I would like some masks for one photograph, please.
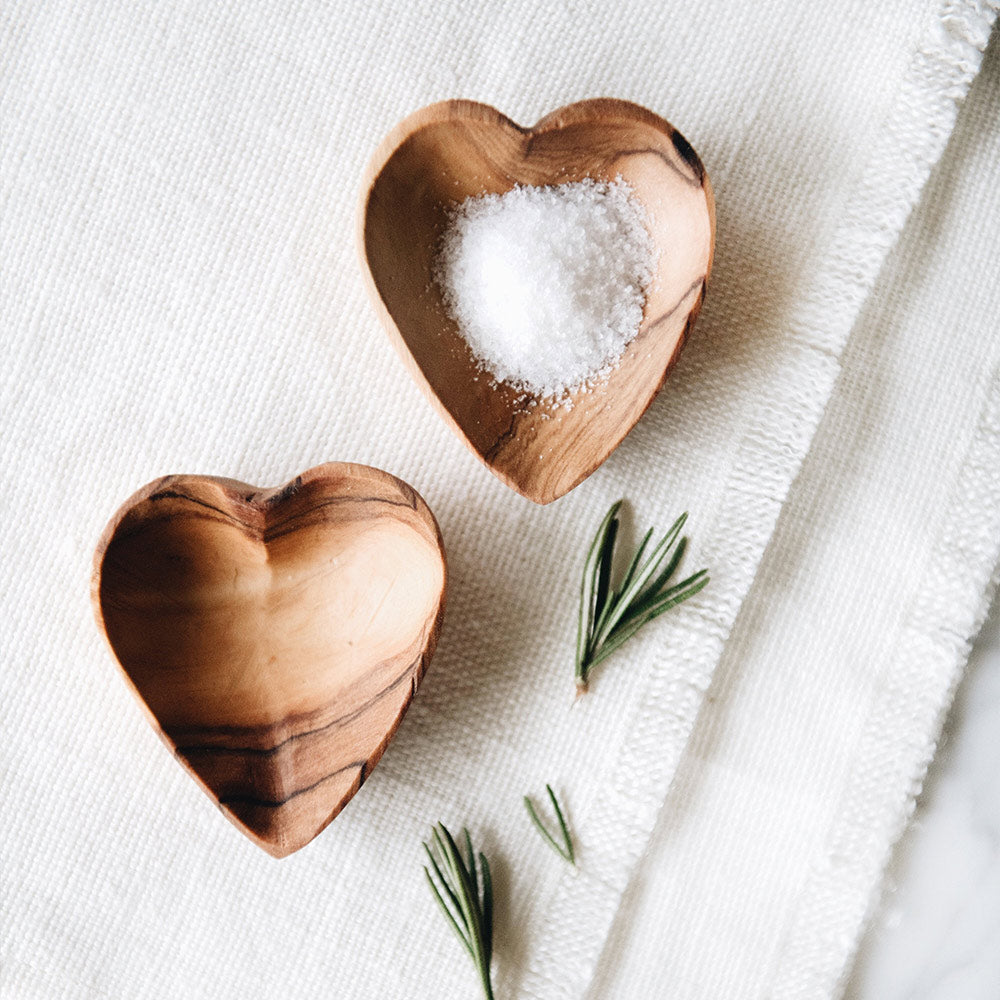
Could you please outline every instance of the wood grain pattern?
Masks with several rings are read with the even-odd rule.
[[[553,112],[531,128],[522,128],[491,107],[465,100],[434,104],[404,119],[384,140],[366,171],[359,214],[359,246],[373,301],[398,351],[429,398],[472,451],[507,485],[537,503],[548,503],[574,488],[607,458],[649,406],[677,358],[703,300],[714,248],[714,203],[710,183],[699,158],[684,137],[666,121],[637,105],[615,99],[581,101]],[[450,207],[472,194],[503,193],[517,184],[542,185],[577,181],[587,177],[608,181],[622,176],[646,207],[660,260],[640,331],[627,349],[620,365],[600,390],[576,393],[571,410],[531,397],[483,376],[454,322],[447,316],[432,272]]]
[[[333,462],[310,470],[281,489],[261,490],[236,481],[200,476],[169,476],[149,484],[129,500],[109,523],[96,552],[93,585],[94,610],[119,664],[163,739],[230,820],[266,851],[280,858],[307,844],[339,813],[377,763],[407,708],[435,647],[444,610],[446,573],[443,545],[433,514],[415,491],[392,475],[364,466]]]

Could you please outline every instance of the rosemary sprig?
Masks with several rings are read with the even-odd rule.
[[[532,821],[546,842],[562,857],[570,863],[575,865],[575,855],[572,841],[562,810],[550,785],[546,783],[546,789],[558,822],[562,843],[558,842],[539,817],[533,803],[526,794],[523,798],[525,807]]]
[[[467,828],[462,831],[468,858],[466,862],[455,840],[443,823],[438,823],[432,830],[432,844],[423,843],[431,867],[424,866],[424,871],[433,894],[454,931],[472,958],[477,968],[486,1000],[494,1000],[490,971],[493,940],[493,893],[490,869],[487,859],[482,853],[478,853],[480,876],[477,877],[476,855]]]
[[[623,500],[612,505],[601,524],[588,552],[583,572],[576,652],[575,676],[578,695],[587,690],[591,669],[613,653],[645,624],[698,593],[709,583],[708,571],[703,569],[672,586],[667,586],[682,559],[688,540],[679,536],[687,518],[687,513],[681,515],[643,561],[643,557],[653,534],[653,528],[646,533],[617,586],[611,587],[611,574],[619,523],[617,515]]]

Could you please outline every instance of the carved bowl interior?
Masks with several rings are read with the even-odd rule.
[[[274,856],[286,856],[312,839],[332,820],[364,782],[400,722],[435,646],[444,607],[446,572],[441,536],[428,506],[407,484],[381,471],[362,466],[334,462],[311,470],[281,489],[261,490],[240,482],[201,476],[170,476],[150,484],[130,499],[109,524],[95,557],[94,598],[97,616],[120,666],[167,744],[224,812],[245,834]]]

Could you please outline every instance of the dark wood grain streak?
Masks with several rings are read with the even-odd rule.
[[[662,149],[647,147],[637,147],[637,148],[621,150],[615,154],[609,163],[614,164],[621,160],[648,155],[654,156],[661,160],[666,167],[677,175],[680,179],[693,188],[699,189],[703,186],[704,169],[696,170],[687,160],[683,161],[689,170],[685,171],[678,165],[674,156]],[[699,166],[701,161],[697,161]],[[678,135],[675,131],[674,136]]]
[[[700,290],[697,304],[699,308],[703,299],[706,285],[705,277],[703,276],[694,280],[674,306],[658,316],[647,325],[644,329],[653,330],[659,326],[672,320],[694,291]]]
[[[231,807],[238,805],[277,809],[283,807],[296,798],[314,791],[326,783],[344,773],[353,770],[363,771],[367,764],[367,760],[352,762],[336,769],[308,785],[295,789],[282,798],[273,800],[256,797],[249,794],[235,794],[219,798],[219,804],[224,806]]]
[[[515,410],[510,417],[510,421],[506,428],[499,433],[492,445],[484,449],[482,456],[487,463],[494,461],[497,456],[505,446],[515,439],[518,429],[519,423],[518,418],[520,414]]]
[[[270,745],[260,746],[224,743],[185,744],[179,740],[191,736],[188,731],[182,729],[180,739],[176,730],[166,732],[175,746],[176,753],[189,759],[202,755],[234,755],[266,758],[275,756],[288,747],[312,737],[327,735],[364,714],[379,700],[396,689],[421,669],[424,659],[423,653],[393,680],[357,708],[347,713],[335,717],[323,725],[295,732]],[[304,716],[290,717],[285,716],[280,725],[271,724],[255,727],[216,727],[200,731],[224,739],[229,739],[239,734],[239,738],[251,738],[265,743],[272,733],[284,731],[289,725],[298,726],[304,722]],[[311,718],[330,712],[330,705],[307,714]]]
[[[180,500],[200,507],[265,541],[278,537],[288,530],[294,530],[298,523],[327,507],[344,505],[373,503],[417,509],[415,496],[411,490],[405,499],[396,500],[390,497],[366,496],[350,496],[326,498],[318,501],[308,508],[289,515],[282,520],[261,525],[247,519],[246,510],[240,514],[225,510],[222,506],[174,489],[164,489],[152,494],[148,499],[151,504],[169,500]],[[268,510],[279,508],[287,503],[301,488],[301,483],[295,483],[293,491],[286,487],[277,495],[265,498],[260,504],[255,504],[252,498],[241,497],[243,505],[266,522]],[[135,526],[134,530],[148,529],[151,520],[147,519]]]

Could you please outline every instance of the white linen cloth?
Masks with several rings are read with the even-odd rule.
[[[435,819],[470,827],[497,867],[497,995],[581,997],[588,988],[626,883],[646,845],[725,642],[832,389],[844,346],[866,294],[945,142],[996,13],[992,2],[718,4],[674,9],[652,4],[294,4],[11,3],[2,10],[2,306],[4,327],[2,544],[3,914],[0,988],[19,997],[459,997],[474,993],[474,975],[423,885],[419,842]],[[716,189],[720,217],[716,266],[704,313],[665,392],[603,469],[565,499],[541,509],[508,492],[466,453],[410,382],[365,300],[352,239],[360,170],[395,120],[429,101],[458,95],[488,101],[525,123],[568,101],[603,94],[637,100],[670,118],[701,152]],[[164,472],[208,472],[272,486],[331,458],[371,462],[409,480],[440,518],[452,574],[442,645],[387,755],[343,815],[309,847],[279,864],[229,826],[159,744],[116,672],[90,617],[90,554],[105,520],[133,488]],[[629,496],[639,527],[691,510],[691,567],[710,566],[712,585],[603,666],[588,697],[572,707],[571,657],[577,580],[584,548],[608,503]],[[520,795],[551,781],[562,794],[581,848],[577,872],[548,854],[520,810]],[[844,922],[851,899],[829,913],[785,913],[786,927],[808,939]],[[824,949],[802,947],[805,973],[826,976]]]
[[[889,852],[909,817],[950,699],[988,601],[987,582],[1000,557],[1000,46],[996,32],[947,149],[866,304],[843,358],[843,372],[728,644],[650,844],[605,950],[592,998],[653,997],[667,981],[671,998],[760,997],[826,997],[838,994]],[[961,1000],[992,1000],[1000,986],[997,980],[963,990]],[[960,996],[926,982],[926,996]]]

